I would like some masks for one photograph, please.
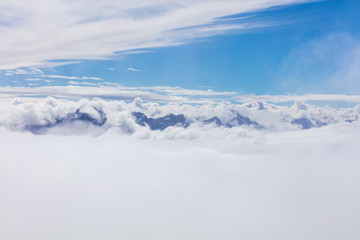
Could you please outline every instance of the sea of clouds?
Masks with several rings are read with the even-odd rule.
[[[92,100],[66,101],[47,98],[40,101],[31,101],[16,99],[10,103],[0,103],[0,239],[68,240],[87,239],[215,239],[300,239],[359,239],[360,203],[359,147],[360,135],[359,107],[338,109],[313,106],[304,102],[296,102],[291,106],[280,106],[268,103],[236,104],[226,103],[198,105],[173,103],[163,104],[144,102],[139,98],[129,103],[121,101],[106,101],[96,98]],[[139,125],[133,112],[141,112],[149,118],[156,119],[172,114],[185,116],[186,125],[179,124],[160,130],[152,130],[148,124]],[[231,122],[234,126],[230,127],[203,122],[215,116],[223,123]],[[251,119],[251,124],[236,124],[231,121],[239,115]],[[302,122],[295,119],[307,119],[313,124],[305,130]]]
[[[260,135],[266,132],[280,132],[295,131],[313,128],[318,128],[339,123],[357,121],[360,115],[360,105],[350,108],[335,109],[327,106],[318,108],[303,101],[295,101],[292,106],[281,106],[265,102],[260,102],[240,104],[233,104],[226,102],[207,104],[191,104],[173,103],[161,104],[153,102],[143,102],[141,98],[137,98],[132,102],[128,103],[124,101],[107,101],[97,98],[90,100],[84,99],[77,101],[64,101],[49,97],[40,101],[27,101],[17,98],[10,103],[0,103],[0,126],[13,131],[28,131],[38,134],[77,135],[85,135],[96,136],[113,134],[130,135],[138,138],[161,139],[178,139],[213,138],[220,139],[244,137],[250,135]],[[148,121],[140,119],[141,117],[153,120]]]

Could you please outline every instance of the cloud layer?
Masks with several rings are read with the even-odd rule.
[[[237,138],[260,135],[264,132],[281,132],[294,131],[302,129],[317,128],[340,123],[350,123],[358,121],[360,113],[359,105],[353,108],[336,109],[329,107],[316,107],[301,101],[297,101],[290,107],[277,105],[264,102],[247,103],[239,105],[226,102],[193,105],[173,102],[165,104],[161,104],[153,102],[143,102],[141,98],[136,98],[133,102],[127,103],[123,101],[105,101],[99,98],[91,100],[67,101],[58,100],[49,97],[39,102],[32,102],[16,99],[11,103],[0,103],[1,114],[0,119],[0,125],[8,129],[18,131],[29,131],[37,134],[84,135],[91,135],[95,136],[111,134],[130,135],[136,138],[171,139],[218,138],[224,139],[229,138]]]
[[[226,239],[233,240],[244,239],[309,240],[326,239],[333,240],[358,239],[360,235],[358,225],[360,213],[358,205],[360,198],[359,154],[360,128],[359,122],[336,124],[304,131],[268,133],[261,136],[230,139],[206,139],[169,141],[165,140],[139,140],[126,136],[110,135],[93,138],[86,136],[36,136],[29,134],[10,132],[0,127],[0,192],[0,239],[54,240],[101,239],[165,239],[206,239],[211,240]]]
[[[51,96],[61,98],[76,100],[84,98],[90,99],[96,97],[111,100],[120,100],[133,101],[137,96],[146,101],[162,102],[195,103],[201,104],[208,103],[214,103],[222,101],[228,101],[244,103],[263,102],[272,102],[276,103],[296,101],[327,101],[355,103],[360,103],[360,95],[330,94],[283,95],[245,95],[235,92],[223,91],[214,91],[210,89],[205,90],[197,89],[187,89],[179,87],[160,86],[144,87],[129,87],[123,86],[117,83],[111,83],[101,80],[100,78],[83,76],[84,77],[49,75],[45,75],[34,78],[28,78],[27,81],[29,82],[27,87],[0,87],[0,100],[11,101],[12,98],[17,97]],[[57,78],[68,80],[68,86],[32,86],[32,82],[49,83],[53,82]],[[96,80],[90,82],[86,80]]]
[[[50,3],[42,0],[22,1],[10,1],[6,0],[0,2],[0,30],[2,36],[0,42],[0,69],[9,69],[33,66],[53,66],[69,63],[65,61],[54,62],[53,60],[100,59],[111,57],[117,52],[124,52],[139,49],[177,45],[196,39],[235,30],[245,30],[250,28],[266,26],[270,23],[262,22],[255,22],[250,19],[244,19],[240,22],[234,22],[233,19],[220,18],[225,16],[263,10],[270,7],[306,2],[305,0],[273,0],[239,1],[234,0],[216,1],[207,1],[203,0],[193,1],[186,0],[178,1],[163,0],[149,1],[140,0],[131,2],[111,0],[104,1],[86,0],[75,1],[55,0]]]

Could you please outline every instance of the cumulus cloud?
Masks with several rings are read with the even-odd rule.
[[[264,10],[271,7],[284,6],[290,4],[308,2],[308,0],[283,0],[239,1],[230,0],[220,1],[208,1],[202,0],[196,1],[184,0],[175,2],[168,0],[145,1],[141,0],[131,2],[110,0],[103,2],[91,0],[72,1],[56,0],[49,3],[39,0],[33,0],[27,4],[20,1],[2,1],[0,7],[0,29],[2,36],[0,43],[0,52],[2,57],[0,61],[0,69],[12,69],[31,66],[48,67],[71,63],[79,59],[104,59],[114,56],[115,52],[128,52],[149,48],[179,45],[198,38],[206,37],[230,31],[266,26],[272,23],[255,21],[250,18],[244,19],[241,23],[221,17],[237,14]]]
[[[359,118],[360,110],[359,105],[353,108],[336,109],[329,107],[317,107],[302,101],[296,101],[292,107],[280,106],[264,102],[240,104],[233,104],[225,102],[206,104],[185,104],[173,102],[162,104],[154,102],[145,102],[137,96],[133,102],[115,101],[105,101],[99,98],[88,100],[84,99],[77,101],[62,101],[51,98],[47,98],[41,102],[32,102],[16,99],[11,103],[0,103],[0,110],[2,114],[0,118],[0,125],[9,129],[19,131],[28,131],[38,134],[57,134],[74,135],[78,134],[93,135],[119,134],[132,135],[138,138],[163,139],[183,139],[206,138],[224,139],[258,135],[264,132],[284,132],[315,128],[321,128],[328,125],[357,122]]]

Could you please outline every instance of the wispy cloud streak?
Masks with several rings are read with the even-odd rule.
[[[74,99],[98,97],[117,100],[132,100],[138,96],[148,101],[181,102],[206,103],[224,101],[229,101],[245,103],[264,102],[272,102],[277,103],[299,101],[342,101],[352,103],[360,103],[360,95],[328,94],[285,95],[243,95],[237,92],[225,91],[220,91],[193,89],[187,89],[179,87],[158,86],[148,87],[129,87],[114,83],[102,82],[72,81],[67,82],[73,86],[44,86],[28,88],[26,87],[0,87],[0,98],[16,97],[21,96],[36,96],[40,95],[69,98]],[[85,80],[82,78],[74,78],[74,80]],[[38,78],[29,80],[42,80]],[[78,86],[80,85],[88,85],[86,86]],[[45,80],[49,82],[50,80]]]
[[[84,76],[80,77],[74,76],[70,76],[54,75],[41,75],[41,77],[48,78],[64,79],[73,80],[91,80],[100,81],[104,80],[98,77],[92,77]]]
[[[139,72],[142,70],[133,68],[129,68],[126,70],[135,72]]]
[[[66,64],[66,61],[55,62],[50,60],[69,60],[90,59],[102,59],[111,57],[117,52],[127,52],[139,49],[178,45],[200,37],[205,37],[239,29],[246,29],[270,25],[265,22],[255,22],[250,19],[245,19],[247,23],[234,23],[231,19],[219,21],[220,17],[236,14],[263,10],[270,7],[287,5],[297,3],[308,2],[308,0],[275,0],[237,1],[233,0],[217,1],[208,1],[202,0],[196,1],[184,0],[175,2],[168,0],[143,1],[143,0],[129,2],[112,0],[101,2],[93,0],[70,1],[58,0],[47,2],[40,0],[33,0],[26,3],[19,1],[6,1],[0,2],[0,30],[2,36],[0,42],[0,69],[8,69],[33,66],[53,66],[57,64]]]
[[[244,95],[236,97],[239,102],[261,102],[266,101],[280,103],[280,102],[301,101],[343,101],[347,102],[360,103],[360,95],[355,95],[333,94],[307,94],[305,95]]]

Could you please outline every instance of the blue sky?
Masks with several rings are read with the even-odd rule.
[[[87,33],[97,30],[97,25],[88,26],[84,24],[77,31],[83,31],[73,43],[67,39],[61,42],[62,35],[67,34],[68,26],[56,26],[61,30],[53,32],[59,36],[43,35],[50,39],[42,45],[59,41],[58,45],[49,45],[49,49],[38,47],[37,43],[29,41],[29,47],[15,51],[20,57],[19,64],[13,59],[1,61],[1,86],[22,86],[35,87],[51,85],[98,84],[102,82],[115,83],[130,87],[143,87],[164,86],[221,91],[234,91],[241,94],[360,94],[360,70],[356,70],[360,63],[360,2],[355,0],[349,1],[330,0],[317,2],[279,1],[275,4],[269,2],[269,9],[261,5],[248,8],[229,2],[229,9],[233,6],[239,7],[238,12],[225,8],[218,13],[209,7],[209,16],[198,22],[197,16],[202,12],[187,2],[188,11],[195,10],[188,24],[165,27],[155,34],[162,34],[156,40],[142,41],[143,36],[134,30],[128,41],[133,42],[118,43],[123,41],[121,35],[111,31],[104,33],[106,41]],[[153,6],[125,6],[130,12],[134,24],[147,17],[152,21],[152,15],[156,16],[162,11],[169,11],[177,7],[177,1],[159,1]],[[12,33],[18,31],[20,35],[5,34],[9,41],[14,36],[32,37],[20,32],[28,28],[43,34],[51,34],[38,30],[35,21],[33,26],[22,26],[11,12],[0,21],[0,25],[8,31],[14,25]],[[96,16],[90,11],[81,21],[97,22]],[[12,6],[19,8],[26,12],[27,8],[22,6]],[[58,62],[77,62],[70,64],[62,65]],[[58,48],[52,55],[46,53]],[[28,17],[34,19],[34,11]],[[71,48],[67,46],[68,42],[75,46]],[[1,51],[7,53],[6,45]],[[201,7],[207,7],[206,0]],[[56,27],[50,24],[42,27]],[[182,19],[187,19],[186,11]],[[233,27],[229,31],[225,28],[229,26]],[[223,3],[214,1],[214,5]],[[111,28],[114,25],[103,25]],[[64,75],[70,78],[59,78]],[[90,78],[100,78],[98,81]],[[171,11],[168,18],[172,18]],[[217,26],[222,29],[216,31]]]

